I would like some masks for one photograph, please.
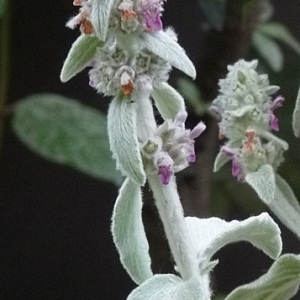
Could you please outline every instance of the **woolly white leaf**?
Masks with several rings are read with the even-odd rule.
[[[224,300],[267,300],[286,300],[290,299],[297,294],[299,288],[300,280],[300,256],[298,255],[287,254],[282,256],[275,261],[267,273],[251,283],[241,286],[237,288],[228,295]]]
[[[137,284],[141,284],[148,279],[153,276],[151,269],[151,260],[148,253],[149,249],[148,242],[145,233],[141,215],[142,209],[142,202],[140,186],[133,182],[128,177],[124,182],[119,192],[119,194],[115,204],[112,219],[112,226],[111,228],[114,242],[120,255],[120,259],[124,267],[132,278]]]
[[[184,50],[170,35],[163,31],[157,31],[159,32],[147,33],[142,35],[141,45],[171,64],[172,65],[185,73],[194,79],[196,76],[196,71],[194,66],[186,54]]]
[[[267,62],[271,69],[277,72],[281,70],[283,66],[283,54],[280,48],[276,42],[265,35],[257,31],[253,34],[252,38],[252,42],[256,49],[265,60]]]
[[[281,221],[284,224],[300,238],[300,206],[292,190],[285,180],[276,173],[276,187],[275,196],[272,202],[268,204],[270,208],[276,215]]]
[[[119,185],[122,181],[120,174],[115,169],[115,163],[111,156],[106,125],[106,117],[102,112],[82,104],[75,100],[54,94],[40,94],[33,95],[16,103],[12,121],[12,126],[14,131],[20,139],[23,142],[32,150],[44,157],[54,162],[67,165],[96,178],[109,181]]]
[[[157,108],[164,120],[170,119],[174,120],[177,115],[180,111],[184,111],[185,109],[184,99],[182,97],[176,90],[167,83],[164,82],[159,85],[154,87],[154,88],[151,94],[155,102],[155,104]]]
[[[60,78],[62,82],[66,82],[69,80],[86,67],[93,58],[98,47],[102,47],[102,44],[97,37],[85,35],[81,35],[73,44],[71,48],[65,61],[61,71]]]
[[[174,275],[170,274],[166,274],[162,275],[156,275],[138,287],[128,296],[127,300],[142,300],[140,299],[150,300],[206,300],[210,299],[210,295],[209,284],[208,276],[194,277],[188,280],[189,281],[184,281],[180,278]]]
[[[108,113],[108,131],[111,150],[117,163],[117,168],[120,169],[123,174],[129,177],[139,185],[144,185],[146,178],[143,167],[137,136],[136,119],[137,119],[136,112],[136,103],[132,102],[130,98],[122,98],[117,97],[111,102]]]
[[[300,87],[299,89],[296,101],[295,108],[293,114],[293,118],[292,123],[294,134],[296,137],[300,137]]]
[[[282,248],[282,244],[280,234],[280,230],[278,226],[267,213],[263,213],[258,216],[249,218],[243,221],[235,221],[227,222],[218,218],[201,219],[194,217],[186,217],[186,219],[190,234],[199,257],[202,264],[202,268],[205,269],[209,266],[211,257],[220,249],[224,246],[228,244],[240,241],[248,241],[268,255],[272,258],[278,257]]]
[[[213,170],[214,172],[218,172],[227,162],[231,160],[228,156],[225,155],[220,151],[216,157],[214,164],[214,168]]]
[[[280,23],[268,22],[264,22],[258,26],[257,30],[264,34],[277,39],[281,41],[287,45],[291,48],[298,54],[300,55],[300,44],[295,37],[293,37],[288,28],[284,26],[284,25]]]
[[[275,177],[273,167],[267,164],[262,166],[259,170],[255,172],[249,173],[246,175],[245,180],[256,192],[262,201],[267,204],[271,203],[274,198],[275,192]]]
[[[111,13],[111,10],[113,6],[115,1],[113,0],[93,0],[91,12],[91,20],[96,35],[101,41],[105,41],[108,29],[109,21]]]

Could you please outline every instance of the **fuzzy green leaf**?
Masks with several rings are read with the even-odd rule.
[[[300,55],[300,44],[295,37],[294,38],[287,27],[280,23],[270,22],[266,22],[268,23],[263,23],[256,29],[260,32],[270,37],[280,40],[291,48],[299,55]]]
[[[298,255],[286,254],[277,259],[273,264],[267,273],[251,283],[241,286],[237,288],[226,297],[225,300],[272,300],[286,300],[290,299],[297,294],[299,288],[300,280],[300,256]]]
[[[146,33],[141,36],[140,45],[144,47],[161,58],[168,62],[175,67],[194,79],[196,76],[196,72],[195,68],[193,64],[186,54],[184,49],[165,31],[157,31],[159,32]]]
[[[204,13],[207,18],[210,25],[216,29],[220,31],[222,30],[224,23],[225,19],[226,5],[226,0],[198,0],[200,5],[203,10]]]
[[[105,41],[109,24],[109,20],[111,15],[111,11],[113,6],[115,2],[114,0],[94,0],[92,4],[91,15],[91,21],[93,25],[96,35],[101,41]]]
[[[210,299],[210,293],[208,281],[208,276],[202,275],[198,277],[193,277],[185,282],[180,278],[172,274],[164,274],[162,275],[155,275],[140,286],[135,289],[128,297],[127,300],[142,300],[140,299],[154,300],[206,300]]]
[[[271,203],[274,198],[275,194],[275,175],[272,166],[268,165],[263,165],[258,171],[250,173],[246,175],[245,180],[257,193],[258,195],[264,203],[269,204]]]
[[[155,86],[151,94],[155,102],[155,104],[157,108],[164,120],[170,119],[174,120],[178,113],[185,110],[185,104],[183,99],[181,95],[172,87],[167,83],[164,82],[157,86]]]
[[[73,44],[71,48],[65,61],[61,71],[60,78],[62,82],[66,82],[76,75],[78,73],[84,69],[94,56],[98,47],[102,47],[103,43],[99,41],[97,37],[85,35],[81,35]]]
[[[110,143],[110,147],[117,164],[117,168],[126,176],[130,177],[135,182],[140,185],[144,185],[146,178],[144,170],[137,137],[137,105],[135,101],[131,101],[131,98],[122,98],[117,97],[111,102],[108,113],[108,132]]]
[[[225,155],[220,151],[216,157],[214,164],[214,168],[213,170],[214,172],[218,172],[225,164],[231,160],[231,158],[229,158],[229,157]]]
[[[119,195],[115,204],[112,219],[112,226],[111,228],[114,242],[120,255],[120,259],[124,267],[135,282],[140,285],[145,281],[153,276],[151,269],[151,260],[149,254],[149,248],[142,220],[142,199],[140,186],[133,182],[128,177],[124,182],[119,192]]]
[[[177,83],[179,91],[181,92],[185,99],[192,107],[194,111],[197,115],[201,116],[208,111],[209,107],[210,104],[205,103],[202,96],[200,91],[197,85],[190,80],[184,78],[180,78]]]
[[[276,173],[276,187],[275,196],[272,202],[268,204],[270,208],[276,215],[281,221],[284,224],[300,238],[300,207],[299,203],[294,194],[292,190],[285,180]]]
[[[23,142],[32,150],[46,158],[57,163],[65,164],[96,178],[107,180],[117,184],[121,183],[121,177],[115,170],[115,165],[109,149],[108,137],[106,131],[106,118],[101,112],[83,105],[76,101],[65,97],[53,94],[41,94],[31,96],[17,103],[15,107],[15,111],[12,121],[12,126],[14,131],[20,139]]]
[[[272,258],[276,258],[280,255],[282,248],[282,244],[280,234],[280,230],[278,226],[267,213],[263,213],[256,217],[251,217],[243,221],[235,221],[227,222],[221,219],[217,218],[200,219],[195,217],[186,217],[186,221],[188,226],[189,232],[202,265],[201,267],[205,269],[210,264],[210,260],[214,254],[227,244],[243,241],[247,241],[251,243],[256,247],[261,250]]]
[[[280,48],[277,43],[266,35],[258,31],[256,31],[255,33],[254,31],[252,38],[252,42],[255,48],[258,52],[268,64],[273,71],[278,72],[282,70],[283,64],[283,54]]]

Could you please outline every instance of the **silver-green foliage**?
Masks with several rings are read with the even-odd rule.
[[[295,296],[298,290],[300,282],[300,259],[299,255],[288,254],[282,256],[274,262],[268,272],[253,282],[239,287],[227,296],[225,300],[241,300],[239,299],[248,300],[286,300],[290,299]]]
[[[101,112],[86,106],[74,100],[61,96],[53,94],[41,94],[39,95],[34,95],[20,101],[16,104],[12,122],[12,126],[14,131],[20,139],[23,142],[32,150],[44,157],[54,162],[68,165],[89,175],[96,178],[107,180],[119,185],[121,181],[120,174],[115,171],[115,164],[111,157],[106,130],[106,117]]]
[[[284,63],[284,58],[283,53],[278,43],[278,41],[286,45],[295,51],[300,56],[300,44],[297,40],[283,24],[274,22],[266,22],[259,25],[253,35],[252,40],[253,45],[259,53],[265,60],[269,66],[272,70],[277,72],[282,70]]]

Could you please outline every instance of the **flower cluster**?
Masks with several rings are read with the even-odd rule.
[[[161,183],[168,184],[173,173],[178,172],[186,168],[188,165],[196,160],[194,149],[194,139],[198,137],[206,128],[205,124],[201,122],[192,130],[186,130],[184,124],[188,114],[184,111],[178,114],[174,121],[168,120],[158,127],[154,137],[148,140],[142,147],[142,155],[144,159],[144,165],[148,172],[157,173],[160,177]]]
[[[102,43],[97,46],[92,57],[84,65],[92,68],[89,73],[89,84],[99,92],[107,96],[116,96],[122,93],[128,97],[134,90],[142,92],[151,92],[154,87],[168,80],[171,68],[171,64],[165,57],[171,58],[169,54],[161,55],[164,51],[161,51],[155,41],[161,39],[158,43],[163,44],[170,49],[176,47],[179,52],[183,52],[177,44],[177,37],[172,29],[168,29],[162,32],[163,28],[161,18],[164,0],[139,0],[133,1],[129,0],[117,1],[108,7],[104,7],[98,0],[75,0],[73,4],[80,7],[79,14],[72,18],[66,25],[72,29],[79,27],[83,35],[101,38],[97,32],[96,25],[101,22],[101,11],[97,11],[97,7],[109,14],[106,24],[104,20],[98,31],[107,30],[103,35],[104,39]],[[145,35],[160,31],[165,36],[152,38],[152,46],[150,41],[145,42]],[[152,52],[159,51],[159,56]],[[184,66],[184,61],[180,63]]]
[[[279,139],[270,134],[271,130],[279,130],[278,121],[274,114],[274,110],[282,105],[283,97],[279,96],[272,101],[272,95],[280,89],[276,86],[269,85],[268,75],[264,74],[260,75],[256,72],[257,62],[256,60],[248,62],[241,60],[232,66],[228,67],[229,72],[225,79],[219,80],[220,94],[213,102],[211,109],[217,113],[221,118],[219,125],[220,131],[220,138],[228,138],[227,144],[221,148],[221,152],[230,159],[232,160],[232,173],[241,182],[248,173],[257,171],[262,165],[267,164],[272,165],[275,170],[283,160],[282,155],[285,149],[284,144],[279,142]]]
[[[102,49],[99,48],[92,63],[92,68],[89,72],[90,81],[90,85],[96,89],[100,93],[102,93],[108,96],[116,96],[122,90],[125,95],[130,95],[134,89],[148,92],[152,91],[153,87],[154,86],[167,81],[169,77],[169,73],[171,69],[171,65],[162,59],[145,49],[133,53],[125,49],[119,48],[116,37],[110,37]]]
[[[110,13],[109,25],[109,29],[111,32],[118,33],[119,31],[128,33],[141,32],[145,31],[150,32],[158,31],[162,29],[161,15],[163,10],[163,4],[164,0],[139,0],[135,1],[129,0],[123,0],[121,1],[116,1]],[[91,34],[94,32],[91,20],[91,9],[92,5],[95,0],[74,0],[73,5],[76,6],[81,6],[79,14],[72,18],[67,24],[67,26],[73,29],[79,26],[81,31],[85,34]]]

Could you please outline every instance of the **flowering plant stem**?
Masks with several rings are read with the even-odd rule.
[[[184,216],[182,207],[177,190],[176,181],[173,175],[168,185],[163,185],[160,181],[159,176],[155,175],[148,175],[147,179],[150,187],[151,187],[160,216],[164,226],[165,231],[169,244],[172,253],[178,270],[183,280],[187,280],[198,274],[197,273],[196,252],[192,245]]]

